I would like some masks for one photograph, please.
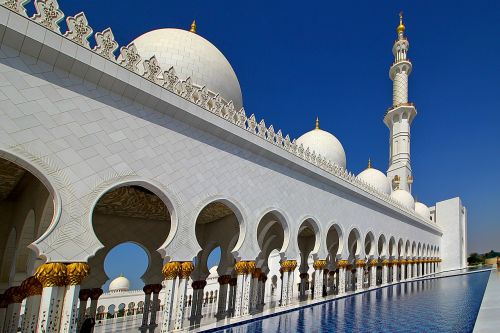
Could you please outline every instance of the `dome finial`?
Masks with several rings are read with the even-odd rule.
[[[190,30],[189,31],[193,33],[196,33],[197,27],[196,22],[194,19],[191,24]]]
[[[400,22],[399,27],[398,25],[397,30],[398,34],[404,32],[405,30],[405,25],[403,23],[403,12],[402,10],[399,14]]]
[[[319,129],[319,117],[316,117],[315,128],[315,129]]]
[[[368,165],[367,168],[371,168],[372,167],[371,164],[371,160],[369,157],[368,161]]]

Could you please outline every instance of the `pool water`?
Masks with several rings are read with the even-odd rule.
[[[313,306],[240,325],[233,326],[219,331],[227,333],[232,332],[244,333],[269,332],[283,333],[294,332],[444,332],[472,332],[488,280],[490,271],[464,275],[404,283]]]

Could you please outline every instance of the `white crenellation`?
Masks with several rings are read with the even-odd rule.
[[[137,49],[133,43],[130,43],[129,45],[120,48],[120,60],[119,64],[125,68],[135,73],[139,73],[139,70],[138,65],[141,61],[141,56],[137,53]]]
[[[2,1],[1,5],[7,8],[24,16],[27,16],[25,6],[30,0],[6,0]]]
[[[69,15],[66,19],[68,30],[64,35],[67,38],[73,41],[78,44],[90,49],[90,45],[88,40],[93,33],[93,29],[89,25],[84,13],[80,12],[73,17]]]
[[[61,34],[60,30],[59,23],[64,18],[64,14],[59,8],[59,3],[55,0],[36,0],[34,3],[36,11],[36,14],[31,18],[36,22],[49,29],[55,32]]]
[[[162,70],[158,63],[158,62],[155,56],[153,56],[148,60],[144,60],[143,62],[144,70],[143,77],[144,77],[150,81],[155,83],[160,84],[162,83],[160,77],[159,77]]]
[[[118,48],[118,44],[115,40],[114,36],[111,29],[108,28],[103,31],[95,34],[96,45],[93,49],[94,52],[112,61],[116,61],[114,53]]]
[[[423,219],[412,210],[406,207],[386,194],[365,183],[343,168],[327,160],[322,156],[305,148],[302,144],[298,146],[295,139],[291,140],[288,134],[284,138],[281,130],[276,133],[273,126],[267,128],[263,119],[258,123],[254,114],[247,118],[243,109],[235,110],[232,102],[223,100],[218,93],[213,92],[207,87],[194,84],[189,77],[184,81],[180,81],[173,67],[165,71],[161,69],[154,57],[148,60],[142,61],[137,49],[133,43],[120,48],[120,54],[117,60],[113,53],[118,47],[110,28],[96,34],[95,37],[97,44],[92,51],[112,61],[116,61],[125,68],[163,87],[173,93],[207,110],[248,131],[331,174],[404,212],[425,223],[430,224],[431,222]],[[43,26],[60,34],[59,22],[65,17],[56,0],[36,0],[34,4],[37,12],[31,19]],[[72,20],[68,19],[69,30],[64,36],[72,41],[77,36],[81,37],[79,44],[88,48],[88,39],[92,33],[92,29],[88,25],[84,13],[79,13]],[[6,0],[1,4],[10,10],[21,14],[25,13],[24,5],[29,1],[25,0],[10,1]],[[77,33],[77,24],[90,29],[90,33]],[[144,72],[138,66],[143,62]],[[74,20],[75,26],[69,25]],[[83,28],[80,32],[87,30]]]

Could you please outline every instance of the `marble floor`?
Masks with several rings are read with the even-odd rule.
[[[495,269],[491,271],[490,277],[485,292],[478,315],[474,328],[474,333],[499,332],[500,330],[500,269]]]

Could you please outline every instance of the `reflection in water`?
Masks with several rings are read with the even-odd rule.
[[[397,332],[471,332],[473,328],[490,273],[490,271],[432,280],[423,280],[396,285],[310,307],[227,329],[223,332],[253,333],[260,332],[274,332],[278,333],[299,332]]]

